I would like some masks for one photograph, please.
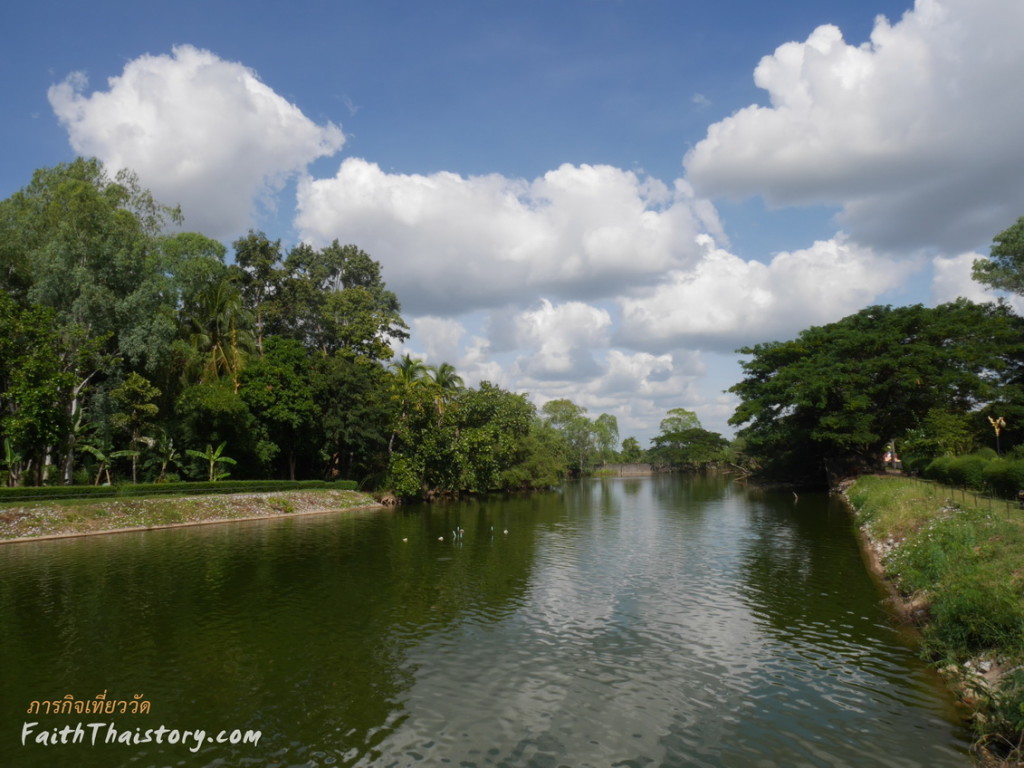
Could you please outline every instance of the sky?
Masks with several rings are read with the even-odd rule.
[[[972,260],[987,254],[993,237],[1024,214],[1024,0],[519,0],[371,0],[141,3],[103,0],[87,4],[39,0],[0,11],[6,34],[1,52],[0,199],[29,184],[33,171],[84,156],[97,156],[111,173],[129,167],[163,204],[182,205],[186,228],[230,243],[253,229],[291,245],[354,243],[381,263],[386,284],[397,294],[412,337],[396,349],[432,364],[453,363],[470,386],[486,380],[530,396],[538,406],[559,397],[617,418],[621,437],[634,436],[646,447],[669,408],[694,410],[704,427],[728,435],[737,399],[726,390],[742,378],[738,348],[792,338],[809,326],[834,322],[867,306],[994,298],[969,278]]]

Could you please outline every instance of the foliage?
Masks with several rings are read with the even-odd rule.
[[[660,433],[652,441],[652,447],[648,452],[649,460],[654,463],[686,468],[692,470],[699,470],[724,459],[729,442],[719,434],[703,429],[695,413],[681,408],[669,410],[667,417],[660,422]]]
[[[541,430],[535,433],[535,409],[525,396],[508,392],[488,382],[482,382],[479,388],[464,388],[452,393],[447,408],[439,415],[431,388],[414,384],[424,378],[416,377],[406,390],[403,413],[396,426],[388,468],[388,484],[398,495],[419,496],[437,492],[453,493],[486,491],[551,484],[554,469],[560,465],[552,458],[554,432]]]
[[[283,453],[287,457],[289,479],[296,480],[296,464],[298,457],[309,444],[308,437],[312,430],[315,411],[309,359],[305,350],[298,341],[271,336],[266,340],[263,356],[253,361],[242,373],[239,395],[252,414],[264,448],[263,455]]]
[[[960,300],[937,307],[870,307],[833,324],[804,330],[795,340],[762,344],[740,350],[751,358],[742,363],[746,378],[729,390],[742,400],[730,423],[744,426],[738,434],[747,440],[747,450],[764,467],[766,474],[820,484],[878,466],[888,442],[918,428],[934,408],[965,415],[992,398],[1018,373],[1022,350],[1022,321],[1003,305],[977,304]]]
[[[137,461],[141,447],[151,447],[155,442],[155,438],[143,434],[150,426],[159,409],[153,401],[160,395],[160,391],[138,373],[131,372],[122,384],[111,392],[111,399],[119,409],[111,417],[111,427],[128,434],[128,447],[132,460],[132,483],[137,482]]]
[[[624,439],[621,446],[620,459],[623,463],[639,463],[644,461],[646,454],[635,437],[630,436]]]
[[[217,467],[218,464],[237,464],[235,460],[222,454],[227,443],[223,442],[214,450],[211,445],[207,445],[205,451],[198,451],[191,449],[187,450],[188,455],[201,459],[209,463],[209,481],[214,482],[227,477],[230,473]]]
[[[994,237],[989,258],[975,260],[972,273],[973,279],[990,287],[1003,290],[1020,295],[1024,295],[1024,217],[1020,217],[1014,224]]]

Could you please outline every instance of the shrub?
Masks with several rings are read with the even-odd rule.
[[[994,451],[991,457],[980,452],[955,457],[950,465],[949,472],[952,484],[975,490],[984,490],[984,476],[985,468],[995,457]]]
[[[952,484],[951,467],[954,459],[950,456],[940,456],[931,461],[926,468],[924,472],[925,477],[946,484]]]
[[[997,495],[1004,498],[1016,498],[1017,492],[1024,489],[1024,460],[1001,458],[996,458],[986,466],[984,473],[985,482],[990,489]]]

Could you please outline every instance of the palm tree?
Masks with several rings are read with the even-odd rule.
[[[401,389],[406,390],[422,385],[423,381],[428,375],[428,367],[420,360],[414,359],[407,353],[390,365],[389,369],[394,376]]]
[[[201,380],[214,380],[223,375],[230,375],[236,393],[240,384],[239,375],[245,364],[246,356],[255,349],[255,339],[252,332],[251,314],[245,309],[241,292],[235,280],[229,274],[224,274],[217,280],[210,283],[196,294],[194,301],[182,308],[180,320],[183,335],[187,338],[201,362],[199,366]]]
[[[425,386],[429,380],[428,373],[428,367],[420,360],[414,359],[407,353],[389,366],[389,370],[394,378],[396,397],[400,403],[399,423],[404,423],[408,415],[408,407],[416,392]],[[389,455],[393,454],[393,445],[397,432],[397,425],[389,440],[388,447]]]
[[[439,416],[439,424],[442,419],[447,405],[455,394],[464,389],[464,383],[462,377],[458,375],[454,366],[446,362],[436,367],[427,367],[427,375],[435,392],[435,401]]]

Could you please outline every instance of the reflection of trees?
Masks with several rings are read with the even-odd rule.
[[[5,662],[2,700],[15,703],[72,693],[82,700],[107,690],[121,699],[141,691],[153,704],[153,718],[169,725],[263,729],[262,755],[298,742],[330,750],[361,749],[393,719],[415,670],[404,668],[404,649],[468,614],[490,621],[516,608],[529,581],[537,523],[561,511],[560,496],[540,494],[490,505],[483,502],[225,526],[47,543],[14,552],[0,582],[0,651]],[[110,754],[97,752],[95,765],[109,764]],[[451,542],[451,530],[464,529],[461,540]],[[39,753],[40,766],[53,758]]]
[[[869,614],[878,600],[876,588],[866,571],[856,539],[850,532],[851,520],[839,501],[818,495],[805,495],[795,501],[793,495],[767,493],[762,500],[751,505],[751,527],[754,537],[745,545],[742,558],[745,590],[743,596],[754,612],[769,627],[790,635],[799,627],[813,621],[819,625],[833,621],[850,622],[849,609],[858,605],[856,621],[866,610]]]
[[[651,480],[654,497],[663,508],[674,509],[689,509],[702,510],[707,503],[722,500],[729,491],[733,478],[729,475],[714,473],[688,475],[688,482],[680,482],[680,475],[670,474],[655,475]]]

